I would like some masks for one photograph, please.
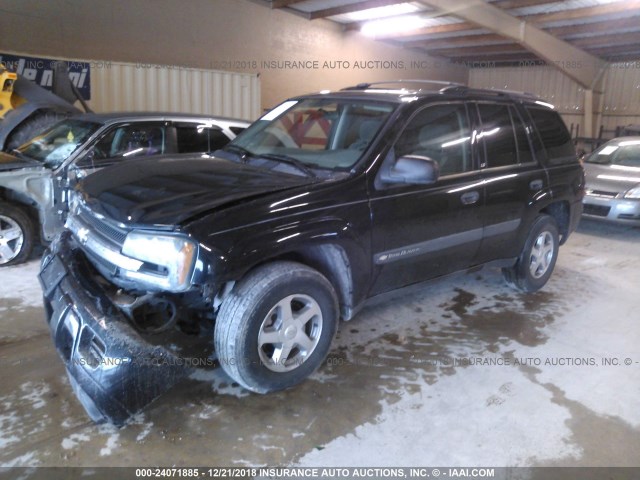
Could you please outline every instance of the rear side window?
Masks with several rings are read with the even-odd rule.
[[[550,164],[570,163],[576,160],[576,152],[569,133],[559,114],[554,111],[542,108],[528,107],[526,108],[537,130],[547,155]]]
[[[510,111],[511,113],[516,135],[518,157],[519,163],[528,163],[534,161],[528,137],[524,123],[518,113],[510,106]]]
[[[485,146],[486,158],[486,164],[487,168],[513,165],[518,163],[517,146],[510,112],[508,105],[494,104],[477,104],[482,122],[482,128],[477,138],[482,139]]]

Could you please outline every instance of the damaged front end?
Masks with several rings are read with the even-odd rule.
[[[46,318],[57,350],[65,365],[74,391],[89,415],[96,422],[108,421],[121,426],[129,417],[142,409],[192,371],[190,362],[161,345],[153,345],[134,328],[136,319],[149,318],[153,320],[147,328],[158,331],[169,329],[177,319],[177,306],[170,300],[154,297],[148,299],[114,295],[82,251],[76,238],[67,230],[57,237],[43,257],[40,275],[44,296]]]

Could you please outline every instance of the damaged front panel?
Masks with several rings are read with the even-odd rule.
[[[0,177],[0,190],[4,190],[9,200],[21,205],[30,205],[38,209],[38,216],[42,225],[42,236],[45,241],[50,241],[63,225],[62,217],[58,212],[57,202],[53,199],[56,195],[54,184],[56,180],[52,171],[41,167],[30,167],[13,170],[3,171]]]
[[[97,422],[106,421],[119,425],[169,389],[190,372],[189,362],[164,347],[152,345],[129,325],[126,318],[113,304],[91,270],[74,248],[74,238],[66,231],[51,246],[43,258],[40,279],[44,292],[46,317],[57,350],[64,363],[77,396],[92,419]]]

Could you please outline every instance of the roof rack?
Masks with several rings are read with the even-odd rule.
[[[468,87],[463,85],[454,85],[442,88],[439,92],[446,93],[456,92],[467,93],[471,93],[509,97],[521,97],[533,99],[539,99],[539,97],[532,93],[520,91],[507,90],[485,89]]]
[[[354,86],[347,87],[342,89],[343,91],[358,90],[365,90],[375,86],[383,85],[414,84],[425,84],[438,85],[442,86],[438,92],[445,93],[480,94],[514,98],[517,97],[531,99],[539,99],[540,97],[532,93],[522,91],[487,89],[469,87],[460,83],[435,80],[417,79],[408,79],[406,80],[396,80],[365,83],[361,83]]]
[[[425,84],[442,85],[446,87],[465,87],[463,84],[452,82],[434,80],[420,79],[408,79],[404,80],[395,80],[385,81],[366,83],[361,83],[354,86],[346,87],[341,90],[365,90],[371,88],[372,86],[385,85],[391,85],[413,83]]]

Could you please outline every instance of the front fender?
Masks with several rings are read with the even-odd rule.
[[[369,227],[364,225],[369,219],[369,215],[362,215],[363,222],[359,223],[334,216],[324,216],[311,221],[309,219],[292,221],[258,231],[254,228],[236,232],[232,239],[227,238],[228,249],[220,249],[222,239],[217,238],[215,246],[202,244],[208,256],[212,274],[217,285],[242,279],[247,273],[258,265],[282,259],[295,260],[323,271],[340,293],[344,304],[351,308],[365,300],[371,277],[371,264],[369,260],[370,242]],[[340,252],[333,255],[323,250],[324,246],[335,248],[332,252]],[[332,263],[343,263],[339,265],[329,265]],[[343,277],[348,274],[348,280]]]

